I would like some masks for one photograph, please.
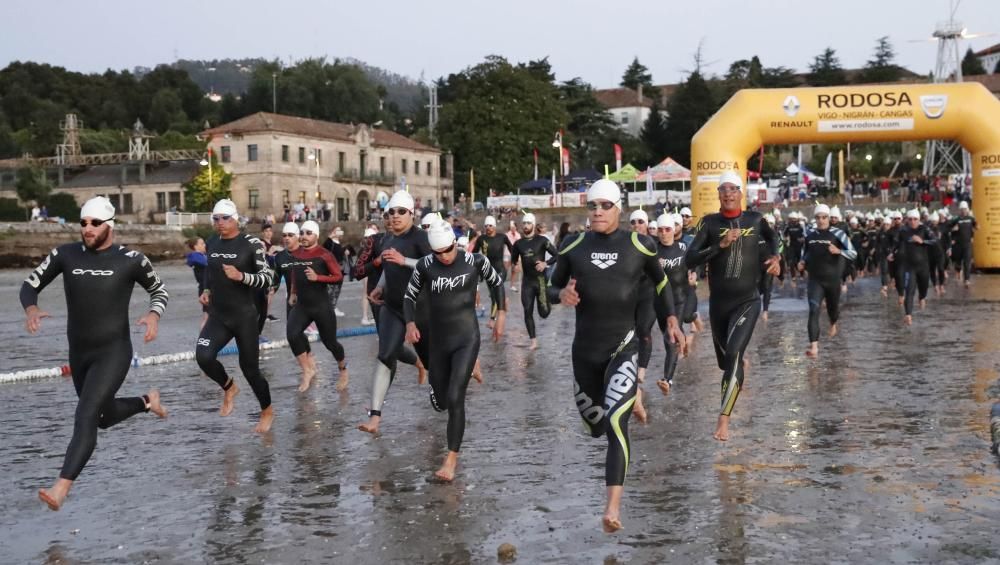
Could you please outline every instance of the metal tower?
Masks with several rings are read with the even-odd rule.
[[[963,82],[961,63],[960,41],[968,36],[962,23],[955,20],[958,2],[952,2],[950,17],[948,21],[938,23],[933,36],[938,43],[937,56],[933,78],[934,83]],[[923,169],[923,174],[931,176],[958,173],[966,175],[971,171],[970,155],[956,142],[949,140],[928,140]]]
[[[64,133],[64,142],[56,146],[56,152],[57,164],[62,165],[69,165],[76,164],[79,160],[82,152],[79,140],[79,131],[82,127],[82,122],[78,120],[76,114],[66,114],[65,119],[60,122],[60,128]]]
[[[131,161],[144,161],[150,159],[149,139],[153,137],[147,134],[141,121],[138,117],[133,127],[132,135],[129,140],[129,154],[128,159]]]
[[[437,87],[433,82],[429,87],[429,104],[426,106],[429,111],[428,131],[431,138],[435,136],[435,131],[438,120],[438,109],[442,106],[438,105]]]

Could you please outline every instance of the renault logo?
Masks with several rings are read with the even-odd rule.
[[[800,103],[797,97],[793,95],[788,95],[785,99],[782,106],[787,116],[791,117],[795,117],[800,108]]]

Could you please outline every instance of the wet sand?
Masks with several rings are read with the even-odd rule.
[[[76,397],[69,380],[53,379],[0,386],[0,475],[6,478],[0,505],[0,562],[303,563],[491,563],[501,543],[514,543],[521,563],[797,562],[883,563],[1000,561],[1000,470],[989,450],[988,412],[1000,393],[998,381],[1000,278],[979,276],[968,292],[953,284],[905,329],[894,300],[881,300],[876,280],[865,279],[849,291],[838,337],[821,339],[821,359],[807,360],[805,287],[776,289],[769,322],[759,322],[749,353],[752,368],[734,413],[733,439],[724,445],[711,439],[719,401],[719,373],[707,332],[696,339],[692,356],[681,362],[670,397],[662,397],[653,384],[663,359],[658,343],[645,387],[650,424],[632,424],[632,458],[624,501],[624,531],[610,536],[600,532],[605,441],[584,435],[574,404],[568,358],[574,314],[561,306],[539,325],[540,350],[529,352],[517,294],[507,292],[513,306],[504,343],[496,345],[484,338],[482,357],[486,385],[469,384],[466,435],[456,481],[443,485],[432,478],[445,452],[446,415],[434,413],[413,368],[402,367],[388,396],[381,437],[355,431],[367,406],[376,345],[374,336],[345,338],[352,383],[347,394],[333,391],[335,363],[319,343],[312,344],[322,369],[313,390],[297,393],[298,369],[287,348],[264,352],[261,367],[270,381],[277,417],[273,431],[262,437],[252,433],[258,406],[246,385],[232,417],[217,416],[221,393],[192,361],[133,369],[121,393],[131,395],[158,386],[171,415],[165,422],[144,414],[100,434],[96,451],[61,512],[51,513],[34,495],[57,475],[72,426]],[[6,344],[0,372],[65,364],[65,309],[59,280],[42,294],[42,307],[52,313],[39,336],[26,336],[16,296],[24,271],[0,273],[0,334]],[[140,356],[192,350],[200,316],[190,271],[173,264],[159,268],[172,296],[158,342],[135,346]],[[341,301],[341,327],[358,326],[360,284],[347,283]],[[281,307],[264,333],[278,339],[285,333]],[[136,289],[132,318],[142,313],[146,294]],[[223,363],[236,376],[236,357],[228,356]]]

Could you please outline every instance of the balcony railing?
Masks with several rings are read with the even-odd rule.
[[[389,173],[383,174],[378,171],[360,171],[357,169],[345,169],[341,171],[334,172],[334,179],[339,181],[388,185],[394,185],[396,182],[396,175]]]

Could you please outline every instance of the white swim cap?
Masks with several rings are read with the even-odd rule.
[[[457,239],[457,244],[460,248],[465,249],[468,245],[469,241],[468,237],[463,235]]]
[[[620,187],[614,182],[607,179],[600,179],[592,184],[587,191],[587,202],[591,202],[597,200],[606,200],[615,204],[620,210],[622,207],[622,201]]]
[[[238,210],[234,202],[229,199],[222,199],[216,203],[211,214],[226,215],[234,217],[238,217]]]
[[[764,214],[764,219],[770,224],[774,224],[776,220],[775,221],[775,217],[771,214],[766,214],[765,216]]]
[[[961,210],[967,210],[969,209],[969,205],[967,201],[961,201],[959,204],[958,208]]]
[[[379,232],[375,229],[370,227],[365,229],[363,233],[363,237],[369,237],[374,235],[378,233]]]
[[[725,171],[720,175],[719,180],[718,187],[720,187],[724,184],[733,184],[738,188],[742,189],[743,185],[743,177],[739,174],[733,171]]]
[[[672,214],[664,213],[657,218],[656,222],[657,226],[668,227],[668,226],[672,229],[674,226],[674,219]]]
[[[929,215],[929,219],[932,223],[936,223],[940,221],[940,217],[938,213],[934,212]]]
[[[484,227],[492,226],[495,227],[497,226],[497,222],[494,216],[487,216],[484,221]]]
[[[677,226],[682,226],[683,224],[683,219],[680,214],[672,214],[673,223]]]
[[[658,222],[654,221],[652,221],[648,223],[648,227],[651,231],[652,230],[658,229]]]
[[[310,220],[303,223],[301,227],[301,232],[309,231],[317,235],[320,233],[320,228],[317,222],[313,221],[314,220]]]
[[[831,217],[841,218],[843,217],[841,213],[841,211],[838,206],[835,206],[831,208],[829,213]]]
[[[690,208],[688,207],[684,207],[680,210],[680,214],[683,218],[683,216],[692,216],[692,212]]]
[[[387,203],[385,208],[387,209],[402,207],[412,212],[414,208],[414,199],[409,193],[403,190],[401,190],[394,193]]]
[[[859,223],[857,217],[851,216],[848,223],[852,225],[856,225]]]
[[[648,223],[649,220],[648,215],[645,211],[641,210],[635,210],[630,214],[629,221],[638,220],[640,219]]]
[[[300,233],[299,226],[293,222],[289,222],[284,225],[282,232],[283,234],[290,233],[297,235]]]
[[[902,213],[898,211],[894,211],[892,212],[891,213],[891,218],[895,220],[896,219],[902,219],[903,217]]]
[[[524,224],[535,224],[536,220],[534,213],[527,213],[522,216],[521,223]]]
[[[817,204],[814,210],[814,217],[818,215],[828,215],[828,216],[832,215],[830,207],[824,204]]]
[[[910,209],[906,214],[906,218],[909,219],[920,219],[920,213],[919,211],[915,209]]]
[[[115,208],[107,198],[102,196],[98,196],[88,200],[81,208],[80,218],[90,218],[103,221],[113,228],[114,224]]]
[[[438,222],[431,225],[427,231],[429,243],[431,248],[436,251],[444,250],[450,246],[455,242],[455,234],[451,227],[446,222]]]

